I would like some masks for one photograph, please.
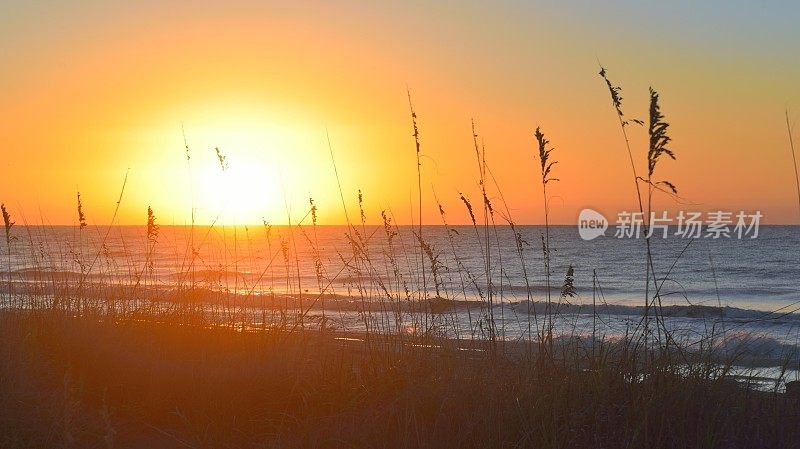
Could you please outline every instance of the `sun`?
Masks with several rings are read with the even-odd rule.
[[[291,123],[257,111],[248,111],[243,108],[238,108],[242,115],[226,117],[221,113],[186,128],[186,132],[190,137],[192,180],[194,204],[201,220],[207,223],[230,224],[255,224],[267,221],[274,223],[287,221],[293,209],[296,215],[308,208],[308,199],[312,194],[330,190],[326,184],[329,177],[323,128],[317,129],[303,123]]]
[[[208,166],[199,172],[199,178],[195,184],[195,207],[203,220],[225,224],[248,224],[259,223],[266,217],[280,213],[282,208],[282,195],[276,173],[267,166],[259,164],[253,158],[244,163],[230,164],[223,170],[219,167]]]
[[[286,206],[284,199],[285,189],[281,182],[284,156],[291,151],[295,139],[289,129],[265,126],[240,120],[225,124],[206,125],[200,129],[195,137],[198,149],[193,151],[192,168],[193,195],[196,209],[203,220],[224,224],[250,224],[259,223],[264,219],[283,213]]]
[[[221,102],[185,105],[149,119],[153,125],[145,132],[137,132],[138,139],[129,154],[135,154],[138,148],[147,148],[147,157],[141,153],[137,160],[146,162],[134,167],[144,174],[137,188],[142,192],[139,199],[176,223],[189,223],[191,219],[198,225],[255,225],[265,221],[275,224],[302,221],[309,209],[310,197],[320,206],[320,217],[331,222],[339,219],[341,201],[331,166],[331,158],[326,137],[327,124],[300,113],[277,114],[265,107]],[[189,150],[184,152],[183,133]],[[342,157],[338,162],[345,166],[348,160]]]

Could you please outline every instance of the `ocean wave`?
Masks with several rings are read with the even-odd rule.
[[[53,269],[42,269],[28,268],[14,271],[10,273],[6,272],[0,273],[0,275],[5,276],[11,275],[12,280],[37,281],[49,281],[54,280],[58,281],[71,280],[79,280],[89,276],[95,276],[95,274],[86,274],[73,271]]]
[[[762,334],[756,334],[743,332],[721,335],[712,340],[705,340],[703,345],[686,342],[682,344],[679,356],[687,363],[711,361],[722,367],[760,368],[785,367],[790,369],[800,363],[800,350],[796,344],[781,341],[773,336]],[[567,348],[579,347],[588,353],[594,348],[602,346],[606,351],[623,350],[629,349],[624,347],[630,343],[620,337],[614,338],[592,338],[591,335],[585,336],[561,335],[554,338],[554,344]]]
[[[800,325],[800,304],[796,304],[794,308],[771,311],[763,311],[726,306],[688,305],[668,305],[660,308],[661,315],[668,318],[684,318],[728,320],[737,323],[757,322],[783,324],[792,323]],[[590,304],[577,304],[552,302],[549,306],[546,301],[520,301],[509,305],[515,312],[543,314],[550,310],[559,314],[594,315],[644,316],[645,307],[636,305],[606,304],[601,304],[594,306]]]

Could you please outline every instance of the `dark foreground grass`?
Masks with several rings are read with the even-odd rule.
[[[446,342],[432,347],[337,339],[338,334],[314,332],[290,333],[284,331],[251,333],[146,322],[113,323],[42,313],[6,312],[0,318],[0,444],[5,447],[200,447],[596,447],[800,447],[800,402],[783,394],[756,392],[727,381],[711,381],[698,376],[679,376],[657,368],[633,380],[625,369],[609,359],[591,370],[571,369],[567,363],[531,361],[525,357],[459,349]]]

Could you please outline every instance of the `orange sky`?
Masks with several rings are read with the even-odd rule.
[[[489,162],[517,223],[541,223],[543,218],[533,130],[540,124],[555,148],[557,182],[551,185],[553,223],[574,223],[580,208],[591,207],[612,215],[635,206],[629,163],[604,83],[597,75],[599,58],[623,90],[627,115],[645,119],[649,84],[659,89],[678,161],[662,160],[657,172],[677,185],[688,206],[657,197],[660,207],[700,210],[761,210],[767,223],[798,223],[799,213],[784,116],[786,107],[800,118],[800,60],[789,56],[800,54],[800,7],[775,3],[770,11],[733,3],[648,5],[618,3],[607,6],[548,4],[533,7],[510,1],[500,6],[449,2],[376,5],[364,2],[286,4],[230,1],[214,7],[178,2],[145,2],[124,6],[89,1],[76,5],[12,2],[0,3],[0,137],[2,142],[0,197],[19,221],[75,224],[75,190],[80,189],[89,223],[108,224],[126,171],[129,177],[118,223],[142,224],[150,204],[163,224],[186,224],[194,203],[200,223],[287,222],[287,204],[294,219],[306,214],[309,196],[317,200],[321,224],[343,223],[343,213],[326,141],[326,128],[331,139],[346,200],[355,217],[357,190],[363,190],[369,221],[379,222],[381,209],[391,209],[399,222],[408,222],[416,202],[416,170],[405,86],[411,87],[422,138],[425,220],[439,224],[432,191],[441,199],[451,223],[466,223],[467,216],[457,194],[463,191],[479,204],[470,122],[474,116]],[[646,133],[638,128],[631,135],[641,172],[645,170]],[[230,169],[222,174],[214,152],[217,145],[226,156]],[[183,152],[182,122],[191,148],[190,167]]]

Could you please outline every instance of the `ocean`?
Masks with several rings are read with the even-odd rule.
[[[396,331],[439,325],[438,332],[460,338],[486,338],[489,319],[495,323],[497,336],[509,340],[528,338],[528,325],[541,330],[541,317],[548,306],[543,246],[544,226],[489,226],[424,226],[421,231],[416,227],[354,226],[214,226],[162,226],[149,238],[145,226],[84,227],[38,226],[14,226],[9,256],[3,265],[4,278],[15,283],[49,282],[54,279],[128,285],[137,282],[167,290],[188,285],[258,298],[268,295],[304,296],[314,307],[307,312],[310,318],[324,313],[312,299],[324,291],[329,307],[338,300],[352,304],[421,298],[424,283],[426,297],[461,305],[434,319],[376,317],[385,330]],[[665,325],[686,342],[714,335],[723,336],[723,344],[746,344],[753,364],[769,365],[796,356],[800,339],[800,226],[760,226],[758,238],[682,238],[669,229],[669,238],[652,238],[652,258]],[[551,226],[549,230],[550,270],[550,308],[559,312],[555,331],[599,339],[620,337],[642,322],[647,271],[645,239],[614,237],[613,228],[603,236],[590,241],[581,240],[576,226]],[[359,311],[345,307],[324,316],[328,327],[358,331],[370,326],[363,314],[381,313],[379,307],[366,307]],[[573,267],[574,296],[560,295],[569,266]],[[491,292],[492,309],[484,307]],[[648,291],[653,298],[653,277]]]

